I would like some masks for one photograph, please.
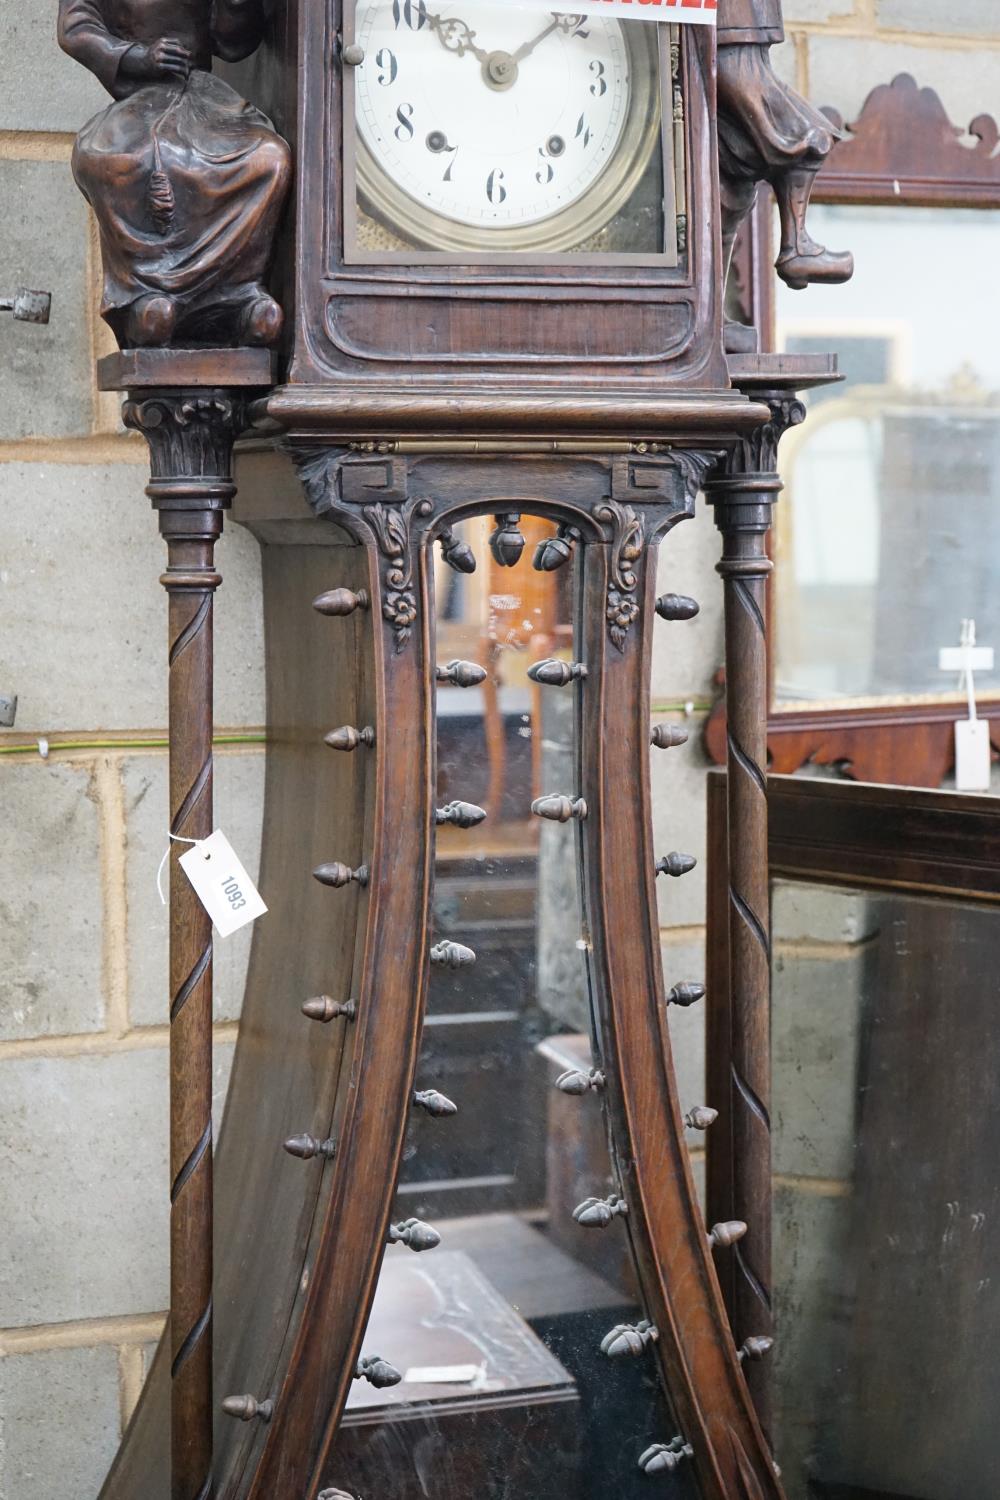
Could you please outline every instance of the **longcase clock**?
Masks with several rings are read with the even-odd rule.
[[[295,175],[272,291],[286,313],[280,349],[127,349],[103,370],[153,450],[152,495],[171,549],[174,832],[201,838],[209,783],[211,550],[233,492],[228,461],[239,434],[235,515],[262,543],[270,737],[261,886],[271,912],[257,927],[229,1102],[215,1156],[214,1287],[210,1182],[188,1219],[178,1214],[211,1153],[204,1117],[174,1163],[175,1252],[177,1309],[102,1500],[292,1500],[660,1493],[709,1500],[781,1500],[761,1375],[771,1341],[768,1317],[766,966],[763,587],[778,438],[802,414],[794,390],[830,374],[826,361],[724,355],[713,29],[482,3],[443,7],[434,0],[277,0],[255,57],[223,72],[289,142]],[[704,994],[688,973],[663,973],[656,885],[695,878],[689,854],[652,845],[650,761],[684,742],[684,727],[650,716],[651,652],[680,650],[698,600],[656,590],[657,550],[705,491],[722,534],[730,678],[733,959],[750,1021],[733,1061],[748,1110],[731,1121],[746,1172],[734,1196],[739,1219],[703,1223],[685,1138],[712,1125],[711,1101],[679,1099],[670,1055],[672,1019]],[[205,1065],[204,1036],[180,1031],[210,1003],[210,940],[178,906],[173,978],[178,1133],[186,1129],[184,1079]],[[731,1327],[718,1276],[744,1278]]]

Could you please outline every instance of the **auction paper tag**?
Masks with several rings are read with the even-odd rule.
[[[956,775],[956,790],[961,792],[986,791],[990,789],[991,773],[990,731],[989,721],[982,719],[964,719],[955,723]]]
[[[667,23],[687,23],[715,25],[718,0],[575,0],[571,8],[568,4],[560,13],[578,15],[605,15]],[[516,7],[549,10],[545,0],[508,0]]]
[[[426,1367],[409,1367],[404,1377],[404,1383],[423,1384],[474,1384],[482,1372],[482,1366],[474,1364]]]
[[[267,912],[267,907],[224,833],[218,829],[208,838],[200,841],[179,858],[179,863],[221,937],[227,937]]]

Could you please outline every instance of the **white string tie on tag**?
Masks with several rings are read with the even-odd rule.
[[[168,833],[168,844],[165,850],[157,872],[156,882],[161,904],[165,906],[167,901],[163,888],[162,879],[164,870],[170,855],[170,842],[178,842],[197,846],[205,840],[185,838]]]

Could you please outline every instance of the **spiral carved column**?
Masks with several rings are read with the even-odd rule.
[[[124,411],[126,424],[142,432],[151,450],[151,482],[147,488],[168,550],[168,567],[161,580],[168,594],[170,797],[170,831],[176,840],[199,840],[213,833],[213,597],[222,579],[214,567],[214,548],[236,489],[231,479],[232,444],[242,424],[243,405],[223,391],[176,390],[127,402]],[[212,1293],[213,1261],[212,1115],[212,924],[177,860],[191,844],[170,841],[170,1243],[171,1443],[171,1500],[208,1500],[213,1493]]]
[[[767,754],[768,670],[766,636],[768,575],[773,567],[766,550],[772,510],[782,487],[777,471],[777,449],[784,431],[805,417],[801,402],[780,393],[765,394],[772,420],[729,453],[721,474],[704,486],[724,543],[718,570],[724,581],[726,664],[730,1012],[731,1016],[729,1117],[732,1131],[732,1216],[748,1224],[748,1233],[734,1249],[732,1317],[735,1342],[741,1347],[747,1339],[772,1336],[771,1278],[770,955],[767,832]],[[744,1367],[762,1426],[768,1431],[767,1365],[756,1361]]]

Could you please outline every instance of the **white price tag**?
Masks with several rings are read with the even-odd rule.
[[[475,1364],[427,1367],[409,1367],[404,1376],[404,1383],[425,1384],[475,1384],[482,1372],[482,1367]]]
[[[969,792],[989,790],[991,779],[991,762],[989,720],[967,719],[955,723],[956,775],[956,790]]]
[[[226,938],[267,912],[267,908],[242,863],[235,854],[229,841],[220,829],[208,838],[199,842],[179,858],[179,862],[220,936]]]
[[[970,670],[992,672],[994,668],[994,649],[990,647],[961,646],[940,649],[939,654],[939,669],[943,671],[964,673]]]

